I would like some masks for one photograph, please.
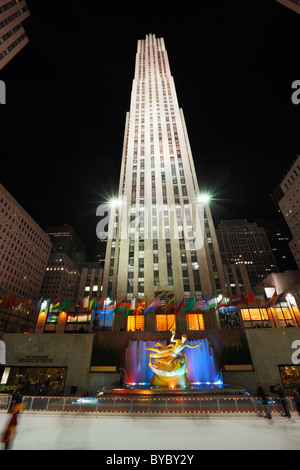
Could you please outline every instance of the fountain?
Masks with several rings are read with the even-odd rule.
[[[175,381],[169,380],[169,384],[163,381],[161,383],[155,376],[157,372],[156,367],[151,367],[151,351],[158,349],[156,345],[155,341],[129,341],[126,351],[125,363],[124,367],[127,373],[128,381],[127,386],[138,387],[143,387],[190,388],[208,388],[214,386],[222,386],[222,380],[215,366],[212,348],[210,347],[207,339],[202,339],[200,344],[196,341],[191,341],[185,350],[184,361],[187,366],[183,365],[182,375],[186,375],[187,380],[181,380]],[[167,348],[166,341],[162,341],[162,349]],[[160,361],[157,357],[156,361]]]

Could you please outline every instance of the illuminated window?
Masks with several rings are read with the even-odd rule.
[[[175,320],[175,315],[171,315],[157,314],[156,317],[156,331],[167,331],[171,329],[171,328],[175,328],[176,325]]]
[[[205,329],[204,324],[203,314],[187,314],[187,326],[188,330],[203,330]]]
[[[283,308],[275,308],[276,313],[279,320],[283,320],[287,319],[291,320],[292,318],[290,310],[286,307],[281,307]]]
[[[140,331],[144,331],[144,316],[142,315],[129,315],[127,319],[127,331],[134,331],[138,330]]]
[[[267,309],[263,308],[259,309],[260,308],[253,308],[249,309],[241,309],[241,313],[243,321],[249,321],[253,320],[254,321],[269,320],[269,315],[268,317]]]

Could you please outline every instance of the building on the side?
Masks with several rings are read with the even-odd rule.
[[[3,290],[20,297],[29,297],[36,301],[39,297],[41,288],[51,249],[52,244],[48,236],[45,232],[32,218],[4,187],[1,183],[0,186],[0,264],[0,285]]]
[[[300,269],[300,155],[298,155],[282,180],[278,188],[274,192],[277,198],[272,200],[277,204],[284,219],[289,229],[292,238],[289,244],[290,249],[297,265],[298,269]]]
[[[300,0],[275,0],[279,3],[280,3],[285,6],[297,13],[300,14]]]
[[[247,274],[243,276],[244,270],[240,271],[241,283],[246,289],[252,288],[257,284],[265,277],[272,272],[278,272],[278,267],[264,228],[259,226],[255,223],[250,223],[245,219],[234,219],[230,220],[221,220],[216,231],[217,235],[223,264],[228,267],[232,266],[245,266]],[[234,280],[231,284],[234,284]]]
[[[277,263],[278,268],[280,272],[297,269],[297,265],[290,249],[289,244],[291,240],[291,236],[288,229],[286,228],[286,224],[282,222],[280,218],[276,219],[258,219],[254,222],[259,226],[263,227],[265,230],[272,250]]]
[[[225,284],[220,255],[208,200],[201,198],[183,111],[179,106],[175,87],[163,38],[156,38],[153,33],[138,41],[134,78],[132,86],[130,109],[126,118],[118,198],[111,206],[103,284],[103,295],[120,301],[135,301],[136,305],[144,299],[146,306],[157,296],[166,292],[169,300],[173,296],[175,310],[183,298],[207,299],[221,294]],[[139,324],[138,329],[157,330],[155,309],[143,317],[147,324]],[[116,329],[124,327],[124,313],[116,314],[114,325]],[[182,311],[176,318],[178,327],[185,329],[187,319]],[[174,324],[175,317],[166,317],[166,325]]]
[[[29,40],[23,27],[23,21],[31,15],[25,0],[0,0],[0,70],[4,68],[16,55],[18,53],[28,44]]]

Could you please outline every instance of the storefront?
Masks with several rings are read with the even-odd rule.
[[[61,367],[28,367],[24,366],[18,367],[11,366],[13,367],[2,367],[0,370],[0,384],[3,386],[16,386],[22,395],[52,395],[59,396],[64,394],[64,390],[67,371],[67,368]]]
[[[93,344],[93,335],[63,334],[45,335],[37,334],[5,334],[2,339],[6,348],[6,362],[0,365],[0,384],[10,386],[17,385],[23,395],[58,395],[83,394],[87,392],[89,385],[89,379],[90,367]]]

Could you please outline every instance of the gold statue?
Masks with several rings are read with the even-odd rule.
[[[149,385],[174,388],[176,387],[189,386],[190,382],[186,376],[187,368],[187,357],[181,352],[185,347],[192,348],[198,347],[202,344],[201,342],[193,346],[186,343],[187,337],[186,335],[182,335],[181,339],[174,339],[175,335],[175,330],[170,330],[172,334],[170,342],[175,343],[174,345],[170,344],[167,347],[160,343],[155,344],[156,348],[152,348],[146,347],[146,350],[154,351],[150,355],[150,359],[149,366],[154,373],[154,374]],[[156,360],[152,364],[152,359]],[[162,349],[158,349],[159,346]]]

